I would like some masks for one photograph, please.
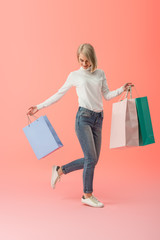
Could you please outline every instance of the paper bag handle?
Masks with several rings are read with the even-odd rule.
[[[133,86],[130,85],[125,94],[124,92],[119,100],[120,101],[121,101],[128,97],[128,93],[130,92],[130,99],[132,99],[132,87],[134,87],[136,92],[139,98],[139,95],[136,89],[135,85]]]
[[[130,92],[130,99],[132,99],[132,87],[130,85],[126,92],[124,92],[119,100],[120,101],[121,101],[128,97],[128,93]]]
[[[28,114],[27,113],[28,121],[28,126],[29,126],[31,122],[32,124],[32,121],[30,119]],[[37,119],[39,118],[33,115],[30,115],[36,119]],[[29,124],[29,122],[30,122],[30,123]]]

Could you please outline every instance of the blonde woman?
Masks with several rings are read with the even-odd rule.
[[[119,88],[113,91],[109,91],[107,83],[105,74],[103,70],[97,68],[97,59],[95,51],[92,45],[88,43],[84,43],[79,46],[77,50],[77,59],[81,67],[77,70],[70,72],[63,86],[52,96],[43,102],[37,105],[33,106],[29,108],[27,114],[32,115],[41,109],[50,105],[56,102],[61,99],[66,92],[73,86],[75,86],[78,97],[79,107],[76,115],[75,124],[75,130],[83,152],[85,156],[64,165],[60,166],[54,165],[52,168],[51,185],[54,189],[56,184],[63,174],[67,174],[71,172],[76,170],[83,169],[83,195],[80,202],[93,207],[102,207],[105,205],[97,199],[93,194],[93,184],[94,170],[99,158],[101,146],[101,140],[103,117],[103,111],[102,94],[105,100],[109,100],[119,95],[128,89],[130,85],[133,86],[132,83],[127,83]]]

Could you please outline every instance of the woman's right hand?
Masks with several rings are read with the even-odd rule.
[[[30,116],[35,114],[35,113],[39,111],[36,106],[31,106],[28,110],[27,115],[31,115]]]

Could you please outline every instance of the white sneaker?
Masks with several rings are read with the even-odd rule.
[[[57,182],[58,181],[60,181],[60,177],[58,173],[57,168],[59,166],[53,165],[52,168],[51,184],[51,187],[54,189]]]
[[[94,197],[94,195],[90,196],[92,197],[86,198],[83,196],[82,195],[81,202],[83,203],[90,206],[95,207],[104,207],[104,204]]]

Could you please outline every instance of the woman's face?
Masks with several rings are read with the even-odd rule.
[[[85,69],[86,69],[91,66],[91,64],[87,58],[84,56],[86,55],[84,55],[81,53],[80,52],[79,58],[79,62],[81,66]]]

